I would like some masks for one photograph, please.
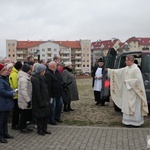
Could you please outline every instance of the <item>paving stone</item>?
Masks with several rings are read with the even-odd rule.
[[[4,144],[0,143],[0,150],[133,150],[138,150],[147,149],[147,135],[150,135],[150,130],[146,128],[122,128],[97,127],[90,127],[84,126],[86,127],[68,126],[61,126],[57,125],[59,126],[48,126],[48,131],[49,129],[52,133],[51,135],[39,136],[36,131],[35,129],[33,133],[27,134],[21,134],[20,132],[12,130],[9,127],[9,133],[15,137],[14,139],[10,139],[7,144]]]

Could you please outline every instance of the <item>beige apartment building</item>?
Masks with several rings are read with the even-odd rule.
[[[25,41],[10,40],[6,40],[6,57],[13,61],[23,61],[21,62],[27,61],[27,57],[32,55],[33,57],[34,55],[35,60],[38,60],[38,58],[48,60],[52,60],[54,56],[59,56],[61,59],[62,63],[69,61],[71,61],[73,65],[74,70],[76,74],[86,73],[90,73],[91,71],[91,48],[90,50],[91,44],[91,40],[68,41]]]
[[[118,39],[112,38],[114,39],[108,40],[101,41],[103,40],[101,40],[94,42],[91,43],[91,56],[92,66],[94,65],[98,58],[99,59],[101,57],[105,57],[107,55],[108,51],[110,48],[114,48],[117,52],[118,54],[126,51],[135,51],[150,50],[150,38],[133,37],[132,37],[128,39],[123,43]]]

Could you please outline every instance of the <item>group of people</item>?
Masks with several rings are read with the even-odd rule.
[[[118,69],[105,68],[108,73],[108,77],[110,78],[110,87],[111,97],[116,106],[118,106],[123,114],[122,121],[123,124],[129,127],[138,127],[144,124],[144,116],[147,116],[149,112],[148,107],[146,95],[141,71],[138,66],[139,65],[135,64],[135,60],[133,55],[127,55],[126,58],[126,67]],[[96,66],[92,73],[93,81],[93,87],[96,104],[97,105],[105,106],[105,99],[103,99],[101,95],[102,83],[102,78],[104,69],[103,64],[104,66],[104,62],[102,58],[101,57],[98,61]]]
[[[68,112],[75,110],[71,108],[71,101],[75,100],[79,100],[78,92],[75,78],[72,69],[72,63],[67,61],[64,65],[64,69],[59,71],[60,63],[60,57],[55,56],[52,61],[48,61],[47,63],[43,60],[35,64],[33,57],[29,57],[27,62],[23,64],[19,61],[13,64],[13,63],[4,64],[0,64],[0,143],[8,143],[7,138],[15,138],[8,134],[8,130],[7,123],[9,113],[11,109],[13,109],[12,118],[12,124],[11,128],[14,130],[20,130],[21,133],[29,133],[33,131],[33,129],[29,128],[27,124],[28,121],[36,123],[37,127],[37,133],[40,135],[51,134],[51,132],[47,130],[47,124],[49,123],[52,125],[57,125],[57,122],[61,123],[62,121],[61,115],[64,104],[64,111]]]
[[[13,109],[12,118],[12,129],[16,130],[20,130],[21,133],[28,133],[33,130],[27,126],[27,121],[31,121],[36,122],[37,126],[37,133],[40,135],[51,134],[51,132],[47,130],[47,124],[56,125],[58,121],[60,124],[62,121],[61,115],[63,106],[64,104],[64,112],[74,111],[71,107],[71,101],[77,100],[79,99],[77,87],[75,77],[72,71],[72,62],[65,62],[64,68],[60,67],[60,58],[56,56],[52,61],[46,62],[42,60],[36,64],[31,56],[27,62],[23,64],[19,61],[13,64],[11,63],[7,64],[0,64],[0,143],[7,143],[7,138],[13,138],[13,136],[9,135],[8,132],[7,122],[10,109]],[[121,110],[123,114],[122,123],[126,125],[137,126],[135,127],[141,126],[144,122],[144,116],[147,116],[148,112],[148,108],[144,85],[142,75],[140,70],[134,62],[134,57],[131,55],[126,55],[126,67],[119,69],[114,69],[106,68],[106,70],[110,79],[110,86],[111,96],[113,101]],[[95,100],[97,105],[105,106],[105,99],[102,99],[101,95],[104,60],[100,58],[97,63],[92,73],[93,81],[93,87]]]

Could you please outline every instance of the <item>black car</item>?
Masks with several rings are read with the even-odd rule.
[[[105,61],[104,68],[103,76],[102,80],[102,84],[101,97],[105,98],[106,97],[110,96],[110,90],[109,81],[107,73],[106,68],[116,69],[121,68],[126,66],[125,60],[127,55],[134,55],[135,61],[139,67],[141,71],[142,74],[145,87],[149,108],[150,110],[150,51],[132,51],[124,52],[119,55],[117,55],[117,53],[114,48],[110,48]],[[114,109],[118,111],[120,109],[115,105]]]

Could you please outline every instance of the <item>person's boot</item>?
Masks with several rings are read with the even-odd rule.
[[[67,107],[67,104],[64,104],[64,112],[70,112]]]
[[[68,105],[68,109],[69,111],[73,111],[75,110],[71,108],[70,101]]]

